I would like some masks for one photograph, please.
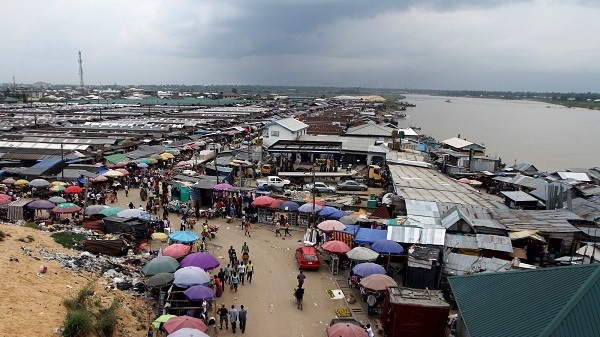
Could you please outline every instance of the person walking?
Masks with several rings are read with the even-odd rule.
[[[370,324],[367,324],[365,329],[366,333],[367,331],[368,337],[373,337],[375,336],[372,330],[372,328]]]
[[[236,272],[233,272],[232,276],[232,280],[231,284],[236,293],[237,293],[238,289],[238,286],[239,280],[238,276]]]
[[[251,221],[246,220],[245,225],[245,233],[243,233],[249,237],[251,237],[250,232],[251,231],[249,231],[251,227],[250,222]]]
[[[303,304],[304,288],[303,288],[300,286],[295,290],[294,295],[297,301],[298,307],[298,309],[303,310]]]
[[[222,330],[223,322],[225,322],[226,328],[227,330],[229,325],[228,316],[229,312],[226,307],[224,302],[220,307],[217,312],[219,316],[220,320],[220,330]]]
[[[243,286],[244,284],[244,278],[246,271],[246,266],[243,261],[238,267],[239,281]]]
[[[279,221],[278,220],[275,224],[275,235],[277,238],[278,234],[280,237],[281,235],[280,231],[281,225]]]
[[[373,293],[371,291],[367,297],[368,311],[368,316],[372,316],[374,312],[374,307],[377,302],[377,300]]]
[[[242,333],[246,333],[245,332],[247,317],[247,311],[244,306],[245,305],[241,305],[238,314],[239,322],[239,326]]]
[[[244,229],[246,221],[246,216],[244,215],[242,215],[241,220],[241,229]]]
[[[225,282],[227,282],[230,286],[231,284],[231,278],[232,270],[229,263],[227,265],[224,270],[224,272]]]
[[[236,307],[233,305],[231,305],[231,309],[229,311],[229,320],[231,324],[232,328],[232,331],[235,335],[236,331],[236,323],[238,320],[238,310],[234,308]]]
[[[298,287],[302,288],[305,278],[306,280],[306,276],[304,275],[302,269],[297,276],[298,283]]]
[[[289,221],[286,221],[285,226],[284,232],[284,236],[288,236],[287,235],[291,236],[290,231],[289,233],[290,225]]]
[[[251,260],[250,260],[246,266],[246,272],[247,276],[246,277],[248,282],[251,283],[252,283],[252,279],[254,271],[254,267]]]
[[[249,253],[249,247],[245,241],[243,245],[241,248],[241,250],[242,254],[247,253]]]

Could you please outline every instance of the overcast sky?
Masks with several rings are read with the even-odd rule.
[[[539,1],[481,0],[191,0],[125,0],[86,1],[82,0],[30,0],[3,2],[1,27],[4,32],[0,46],[0,82],[30,83],[41,81],[59,84],[79,84],[78,51],[82,52],[85,84],[241,84],[486,90],[600,92],[600,1],[590,0]]]

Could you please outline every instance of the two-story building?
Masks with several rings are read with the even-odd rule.
[[[261,129],[262,133],[263,145],[268,148],[280,140],[297,140],[301,136],[306,134],[308,129],[309,125],[293,118],[287,118],[274,121],[266,125]]]

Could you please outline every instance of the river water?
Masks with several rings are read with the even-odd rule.
[[[500,159],[509,166],[524,162],[532,163],[541,171],[560,171],[570,168],[588,168],[600,166],[600,111],[577,108],[570,108],[538,102],[460,97],[445,97],[421,95],[407,95],[406,101],[417,105],[406,109],[407,118],[399,120],[399,127],[413,126],[422,127],[420,133],[428,135],[440,141],[457,136],[472,142],[483,144],[486,148],[486,155]]]

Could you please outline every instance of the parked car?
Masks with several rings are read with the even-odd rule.
[[[320,261],[317,252],[315,248],[310,246],[305,246],[297,249],[296,252],[296,258],[300,269],[313,269],[318,270],[320,267]]]
[[[368,186],[357,182],[352,180],[345,180],[347,181],[342,181],[337,184],[336,188],[341,191],[342,190],[364,191],[368,191]]]
[[[327,185],[326,183],[322,182],[315,182],[314,185],[314,189],[319,192],[322,193],[334,193],[337,189],[333,186]],[[308,184],[304,185],[304,190],[308,191],[312,191],[313,189],[313,184]]]

